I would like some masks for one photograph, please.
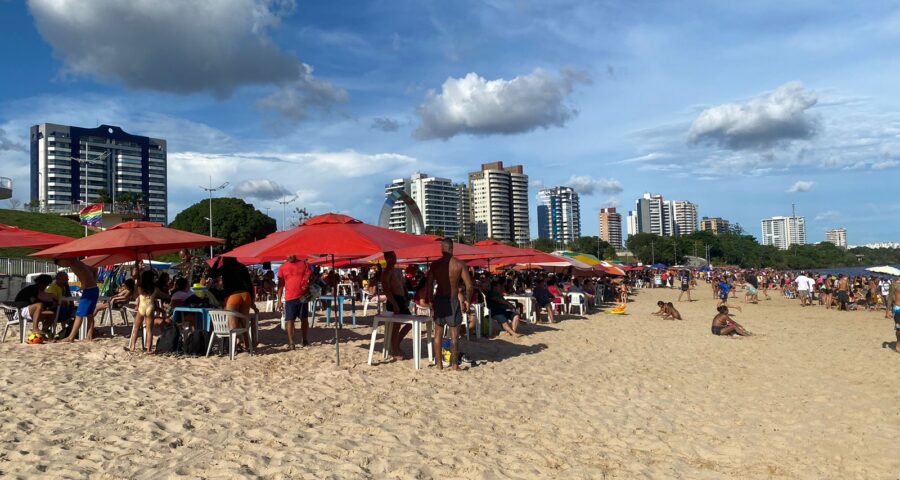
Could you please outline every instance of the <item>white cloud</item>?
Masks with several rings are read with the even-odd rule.
[[[776,145],[798,139],[807,139],[816,134],[817,120],[808,114],[807,110],[817,104],[817,93],[806,89],[800,82],[788,82],[770,93],[741,104],[737,103],[725,104],[706,109],[694,120],[689,132],[689,142],[693,144],[708,143],[732,150],[770,148]]]
[[[593,195],[594,193],[613,194],[617,194],[622,192],[623,188],[621,184],[618,180],[610,179],[595,179],[587,175],[572,175],[566,183],[581,195]]]
[[[449,78],[444,82],[440,94],[431,89],[417,111],[421,122],[414,134],[421,139],[447,139],[460,134],[484,135],[524,133],[538,128],[561,127],[578,113],[564,102],[577,84],[591,81],[585,74],[566,70],[557,78],[537,68],[530,74],[509,79],[488,80],[472,72],[462,78]]]
[[[836,211],[832,210],[827,210],[829,211],[819,212],[815,217],[815,221],[823,221],[834,220],[840,217],[840,213]]]
[[[603,203],[604,208],[617,208],[621,205],[621,201],[619,197],[615,196],[606,199]]]
[[[638,156],[615,162],[617,164],[637,164],[653,162],[672,158],[672,154],[664,152],[651,152],[646,154]]]
[[[263,106],[272,108],[292,120],[304,119],[309,107],[326,109],[346,99],[346,92],[312,77],[312,69],[293,55],[282,51],[268,35],[296,8],[293,0],[224,0],[196,2],[176,0],[94,0],[87,2],[76,0],[28,0],[28,6],[38,30],[64,64],[63,75],[90,77],[106,83],[121,84],[128,88],[178,94],[211,93],[219,98],[229,97],[237,88],[252,85],[278,85],[280,90],[260,102]]]
[[[796,193],[809,192],[812,188],[815,182],[809,181],[797,181],[786,191],[789,193]]]
[[[26,149],[24,143],[17,142],[8,138],[5,130],[0,127],[0,151],[4,151],[8,150],[13,151],[25,151]]]
[[[871,168],[874,170],[880,170],[892,168],[900,165],[900,161],[894,160],[886,160],[879,162],[873,163]]]
[[[243,180],[232,188],[232,194],[239,197],[246,198],[253,198],[261,200],[275,200],[292,194],[289,190],[273,181],[264,179]]]

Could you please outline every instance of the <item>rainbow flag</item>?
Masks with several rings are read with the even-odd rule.
[[[103,204],[93,204],[83,208],[79,211],[80,225],[95,227],[100,226],[102,220]]]

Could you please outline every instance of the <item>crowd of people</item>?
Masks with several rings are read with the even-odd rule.
[[[701,281],[709,284],[717,304],[710,331],[716,335],[745,336],[751,333],[733,319],[734,311],[742,312],[737,293],[742,290],[744,305],[772,299],[770,292],[779,292],[786,298],[798,300],[802,307],[817,305],[839,310],[885,310],[885,316],[895,318],[895,329],[900,341],[900,282],[885,277],[832,275],[731,268],[717,269],[646,269],[629,271],[625,278],[600,275],[582,277],[572,270],[555,273],[537,270],[486,271],[472,268],[454,258],[452,240],[441,243],[445,255],[424,269],[412,264],[400,269],[392,252],[385,252],[383,264],[343,270],[318,267],[290,255],[275,272],[268,263],[252,271],[231,257],[220,257],[212,264],[183,250],[173,278],[166,272],[138,266],[109,299],[99,302],[96,270],[75,259],[58,260],[59,266],[72,271],[82,285],[76,308],[72,307],[68,273],[61,271],[55,276],[42,275],[18,294],[15,300],[23,317],[32,321],[32,331],[53,336],[54,340],[74,341],[83,322],[87,322],[87,341],[93,338],[94,316],[107,310],[132,312],[134,322],[127,350],[134,352],[140,339],[145,352],[153,352],[154,336],[174,323],[173,310],[180,306],[224,308],[237,314],[229,317],[229,328],[247,328],[250,311],[258,312],[257,302],[270,301],[283,316],[288,347],[309,345],[309,315],[323,295],[336,294],[341,287],[344,295],[356,295],[397,315],[424,313],[434,317],[440,340],[444,327],[450,330],[452,358],[457,359],[457,342],[461,329],[474,329],[474,308],[486,307],[499,332],[518,337],[525,318],[554,323],[574,300],[588,310],[610,301],[625,306],[633,289],[678,288],[680,292],[675,303],[697,301],[691,295]],[[399,347],[410,326],[395,324],[389,351],[396,360],[404,357]],[[683,320],[674,303],[659,301],[654,315],[667,320]],[[238,349],[251,350],[251,335],[241,336]],[[301,320],[299,342],[295,342],[295,320]],[[190,313],[180,317],[193,326],[194,322]],[[529,302],[520,301],[519,296],[531,297]],[[440,354],[442,346],[436,340],[435,348]]]

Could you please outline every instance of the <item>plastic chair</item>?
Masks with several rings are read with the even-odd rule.
[[[210,355],[215,340],[221,338],[230,338],[230,359],[234,360],[237,341],[237,336],[248,332],[249,328],[239,328],[231,329],[228,325],[228,316],[242,316],[239,314],[225,310],[209,310],[208,312],[211,322],[213,331],[211,332],[210,341],[207,351],[206,356]],[[252,339],[249,346],[250,352],[253,352]]]
[[[586,297],[583,293],[577,292],[569,292],[568,295],[570,300],[569,303],[569,313],[572,314],[574,309],[577,308],[579,312],[578,315],[584,315],[586,310]]]
[[[363,289],[363,316],[367,316],[367,310],[370,304],[374,304],[376,308],[376,314],[381,312],[383,303],[380,298],[380,294],[369,294],[369,292]]]
[[[19,309],[6,305],[0,305],[0,309],[4,314],[6,320],[6,324],[4,330],[0,343],[4,342],[10,328],[17,325],[20,329],[26,329],[28,320],[21,318]]]

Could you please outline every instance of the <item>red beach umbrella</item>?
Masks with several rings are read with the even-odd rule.
[[[73,241],[74,238],[58,235],[23,229],[17,227],[0,224],[0,248],[34,248],[41,249],[59,245]]]
[[[224,244],[224,240],[165,227],[160,223],[137,221],[122,223],[94,235],[73,240],[67,243],[37,252],[31,256],[47,258],[71,258],[101,255],[123,254],[133,261],[143,255],[176,251],[182,248],[195,248],[213,245]]]
[[[331,258],[332,268],[336,259],[347,259],[364,257],[372,254],[420,245],[430,242],[416,236],[366,224],[346,215],[329,213],[310,218],[299,226],[287,231],[271,235],[259,241],[251,243],[223,255],[228,257],[280,260],[285,259],[288,255],[303,256],[326,256]],[[340,366],[338,329],[341,321],[335,321],[335,330],[336,364]]]
[[[394,251],[404,248],[426,244],[430,241],[413,235],[366,224],[346,215],[330,213],[310,218],[301,225],[290,230],[274,233],[261,240],[243,246],[222,255],[228,257],[262,259],[269,261],[284,260],[288,255],[305,256],[326,256],[340,258],[359,258],[385,251]]]

